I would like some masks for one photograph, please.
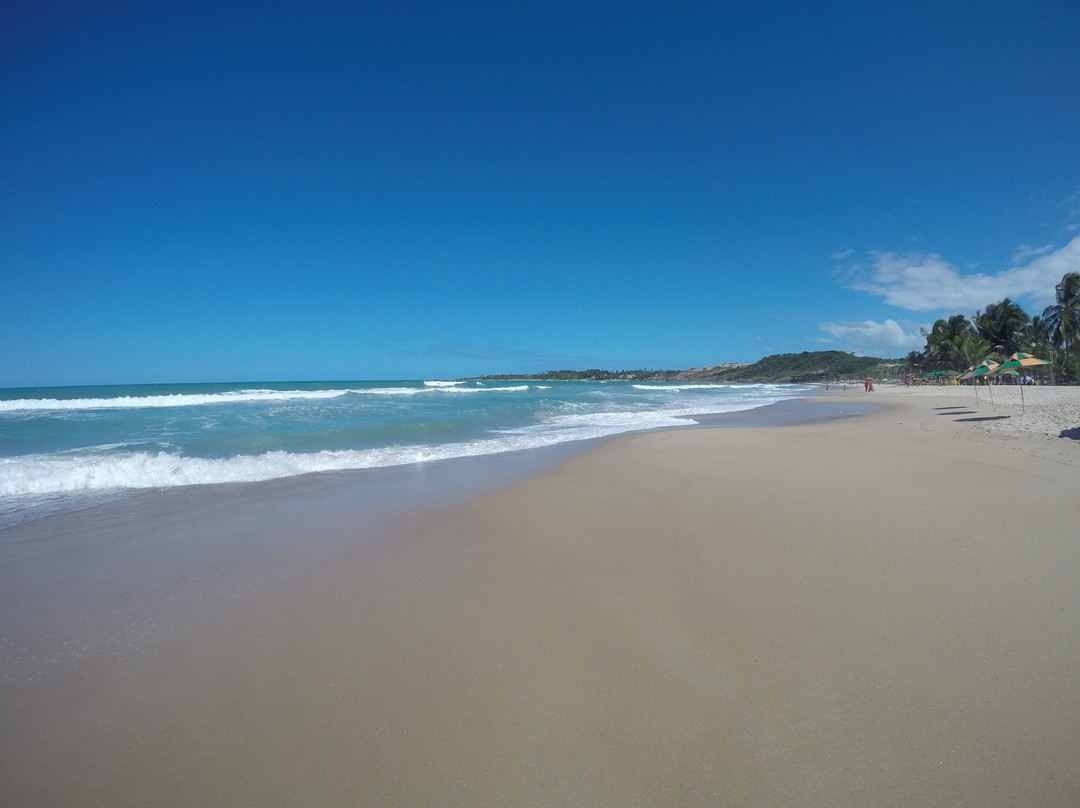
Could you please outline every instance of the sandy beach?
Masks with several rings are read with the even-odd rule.
[[[0,531],[0,801],[6,806],[258,805],[519,806],[1076,806],[1080,793],[1080,442],[1056,435],[1073,429],[1077,389],[1028,389],[1023,413],[1005,388],[991,409],[966,388],[830,392],[823,401],[881,405],[875,413],[808,424],[674,430],[621,437],[500,490],[356,529],[362,515],[345,475],[306,493],[295,486],[248,486],[240,496],[179,492]]]

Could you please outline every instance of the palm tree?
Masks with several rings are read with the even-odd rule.
[[[1056,294],[1055,303],[1047,307],[1043,313],[1043,319],[1046,323],[1054,345],[1062,350],[1062,369],[1067,377],[1072,375],[1072,358],[1069,354],[1080,338],[1080,272],[1066,273],[1055,289]]]
[[[977,335],[972,325],[964,315],[955,315],[946,320],[942,319],[935,322],[930,332],[922,331],[927,340],[925,353],[931,364],[943,369],[962,370],[967,367],[963,346],[965,338]]]
[[[1007,357],[1021,349],[1030,321],[1028,316],[1019,305],[1005,297],[1002,301],[988,305],[984,311],[976,312],[973,325],[980,337],[989,342],[991,349],[1000,353],[1002,358]]]
[[[969,367],[977,365],[983,361],[994,349],[990,341],[974,333],[962,335],[958,344],[959,355],[963,357],[964,364]]]
[[[1024,342],[1024,350],[1039,356],[1049,355],[1052,344],[1051,330],[1047,321],[1038,315],[1034,315],[1030,319]]]
[[[906,369],[910,373],[916,373],[921,371],[926,360],[926,356],[923,352],[915,351],[910,351],[905,358]]]

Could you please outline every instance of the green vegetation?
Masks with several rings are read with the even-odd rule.
[[[1080,380],[1080,273],[1073,272],[1065,274],[1055,289],[1055,303],[1047,307],[1041,315],[1030,316],[1018,305],[1008,298],[989,305],[969,320],[962,314],[939,320],[927,331],[922,331],[927,343],[924,350],[911,352],[904,361],[908,372],[932,370],[953,370],[961,372],[985,359],[1002,362],[1019,350],[1050,361],[1049,371],[1052,380],[1058,383],[1075,384]]]
[[[716,377],[716,381],[739,382],[816,382],[837,381],[843,379],[860,379],[870,376],[878,377],[884,375],[881,369],[889,364],[887,360],[871,357],[862,357],[839,351],[820,351],[773,355],[766,357],[751,365],[721,371]]]
[[[580,371],[568,370],[550,371],[539,374],[514,374],[478,377],[485,380],[598,381],[718,382],[735,382],[778,383],[817,381],[824,382],[845,379],[861,379],[868,375],[877,378],[888,376],[897,377],[902,363],[870,357],[861,357],[838,351],[821,351],[769,356],[752,364],[730,364],[683,370],[632,370],[610,371],[595,369]]]

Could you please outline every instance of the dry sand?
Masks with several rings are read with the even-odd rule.
[[[906,398],[914,397],[946,398],[951,400],[943,403],[968,411],[966,420],[953,422],[950,427],[958,426],[963,434],[979,433],[1003,438],[1018,437],[1053,439],[1064,437],[1080,441],[1080,386],[1034,386],[1022,387],[1015,385],[974,386],[962,385],[931,385],[906,388],[878,388]]]
[[[163,588],[189,616],[165,633],[151,630],[119,660],[103,654],[35,683],[4,678],[0,720],[0,800],[4,805],[779,806],[1076,806],[1080,798],[1080,455],[1076,441],[985,435],[958,414],[956,398],[876,392],[888,409],[867,416],[799,426],[668,431],[615,439],[538,477],[462,504],[420,514],[382,541],[349,542],[347,529],[334,528],[334,541],[297,535],[302,552],[246,550],[223,595],[213,589],[214,569],[185,573],[183,583]],[[47,615],[20,615],[45,632]],[[77,620],[59,604],[56,625]],[[167,579],[167,569],[137,572]]]

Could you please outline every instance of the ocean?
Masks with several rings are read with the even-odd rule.
[[[391,467],[529,450],[637,431],[693,426],[693,416],[748,410],[807,395],[812,388],[797,385],[675,384],[623,382],[447,381],[433,380],[302,383],[242,383],[0,389],[0,527],[126,495],[140,490],[264,481],[315,473]]]

